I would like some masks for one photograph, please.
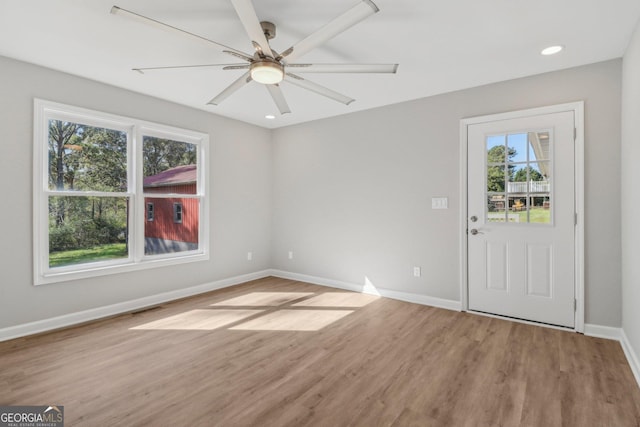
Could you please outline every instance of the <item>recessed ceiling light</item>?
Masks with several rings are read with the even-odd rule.
[[[275,115],[269,114],[264,116],[266,117],[264,118],[271,120],[275,119]]]
[[[556,54],[563,50],[564,47],[560,45],[554,45],[556,46],[551,46],[546,48],[541,51],[541,54],[547,56]]]

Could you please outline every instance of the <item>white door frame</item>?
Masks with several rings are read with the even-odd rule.
[[[584,101],[576,102],[475,117],[461,119],[460,124],[460,262],[460,290],[462,311],[468,311],[468,245],[467,241],[468,193],[467,183],[468,173],[468,126],[476,124],[570,111],[574,113],[575,125],[575,148],[574,152],[575,172],[575,206],[576,220],[574,249],[575,253],[575,292],[576,300],[575,323],[575,332],[584,333]]]

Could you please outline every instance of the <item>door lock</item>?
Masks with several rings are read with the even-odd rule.
[[[470,219],[471,222],[477,222],[478,218],[478,217],[474,215],[475,216],[471,216]]]

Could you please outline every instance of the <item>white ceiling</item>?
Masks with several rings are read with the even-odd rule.
[[[298,62],[325,63],[400,63],[396,75],[304,74],[308,79],[355,98],[356,102],[347,106],[283,82],[281,86],[293,113],[280,116],[266,89],[254,82],[241,89],[217,107],[205,104],[242,74],[242,70],[229,71],[213,68],[150,71],[143,75],[130,70],[137,67],[241,62],[209,44],[109,13],[114,4],[208,38],[247,53],[252,52],[250,42],[229,0],[2,0],[0,19],[0,55],[19,59],[269,128],[274,128],[381,106],[479,85],[621,57],[640,15],[640,0],[459,0],[437,1],[403,0],[374,0],[380,11],[301,58]],[[356,4],[360,0],[253,0],[258,17],[277,24],[277,37],[270,42],[274,49],[281,52]],[[543,47],[560,43],[567,48],[557,56],[543,57],[539,53]],[[265,120],[265,114],[276,114],[276,120]]]

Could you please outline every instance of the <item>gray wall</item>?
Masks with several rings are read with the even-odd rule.
[[[629,342],[633,348],[636,355],[640,355],[640,277],[640,223],[638,217],[640,213],[640,174],[638,160],[640,156],[640,22],[636,29],[623,60],[622,133],[622,147],[621,152],[622,162],[621,179],[623,196],[621,221],[622,229],[622,278],[623,316],[622,325]]]
[[[387,289],[459,301],[459,122],[460,118],[580,100],[586,100],[586,323],[621,326],[621,250],[620,223],[611,217],[620,204],[620,127],[621,61],[617,60],[461,91],[339,117],[271,131],[77,77],[0,57],[0,120],[4,149],[0,162],[5,202],[0,212],[3,227],[0,242],[0,328],[135,299],[273,267],[284,270],[360,284],[367,278],[373,285]],[[211,261],[36,287],[32,286],[32,104],[35,97],[205,132],[211,135]],[[430,210],[430,198],[436,196],[449,197],[449,210]],[[412,266],[422,266],[422,278],[412,277]],[[246,251],[253,251],[254,261],[246,261]],[[294,251],[294,259],[288,260],[287,251]]]
[[[0,57],[0,128],[2,132],[2,153],[0,157],[0,179],[2,183],[3,201],[0,211],[1,228],[0,245],[0,328],[121,302],[270,268],[271,182],[271,135],[268,130],[51,70]],[[32,185],[33,101],[34,97],[204,132],[210,134],[211,202],[211,261],[201,262],[37,287],[32,286]],[[253,251],[253,261],[247,261],[247,251]]]
[[[586,66],[494,84],[334,118],[274,130],[274,185],[273,262],[274,268],[362,285],[366,278],[376,287],[459,301],[459,208],[460,204],[459,123],[462,118],[581,100],[585,100],[586,140],[585,154],[586,288],[586,323],[610,326],[621,326],[621,238],[617,210],[620,205],[620,134],[621,60],[615,60]],[[449,210],[431,210],[431,197],[449,197]],[[422,266],[422,278],[413,277],[412,266]],[[294,251],[294,259],[287,259],[288,251]]]

